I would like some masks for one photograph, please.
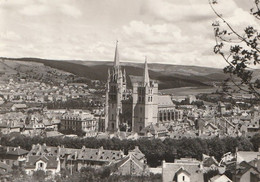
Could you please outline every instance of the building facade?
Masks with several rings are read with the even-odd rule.
[[[172,102],[171,98],[165,103],[160,102],[159,100],[164,100],[161,95],[158,95],[158,83],[154,80],[150,80],[148,69],[147,59],[145,61],[143,75],[142,77],[130,76],[131,83],[132,89],[127,89],[127,83],[126,74],[125,70],[122,71],[119,60],[118,44],[116,47],[113,68],[108,70],[108,77],[106,87],[105,127],[107,132],[129,131],[139,133],[145,128],[150,125],[158,123],[161,116],[166,113],[168,117],[159,121],[175,121],[182,118],[181,113],[175,109],[175,106]]]

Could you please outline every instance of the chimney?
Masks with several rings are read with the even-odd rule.
[[[166,167],[166,161],[164,160],[162,160],[162,169]]]
[[[257,155],[257,162],[256,160],[257,166],[257,170],[260,171],[260,155]]]

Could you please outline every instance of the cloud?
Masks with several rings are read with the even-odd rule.
[[[32,5],[28,5],[21,9],[20,12],[22,14],[29,16],[37,16],[48,13],[49,10],[50,12],[50,8],[48,6],[41,4],[34,4]]]
[[[64,59],[103,60],[112,61],[114,54],[115,40],[119,39],[120,56],[122,61],[128,61],[143,62],[146,55],[149,62],[211,66],[221,67],[226,63],[213,53],[214,41],[213,29],[211,25],[216,18],[207,1],[195,0],[140,0],[136,1],[128,0],[105,0],[76,0],[21,0],[17,1],[7,0],[0,0],[0,40],[1,44],[0,48],[1,56],[14,57],[35,57],[59,59]],[[226,1],[220,0],[219,4],[215,6],[217,10],[227,18],[236,27],[242,29],[249,23],[255,24],[257,23],[250,14],[233,0]]]
[[[67,15],[76,18],[82,15],[81,11],[75,7],[67,4],[62,4],[61,7],[61,12],[62,12]]]

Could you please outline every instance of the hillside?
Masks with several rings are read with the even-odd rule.
[[[158,80],[159,84],[159,89],[164,89],[184,87],[200,87],[211,86],[213,82],[219,82],[223,80],[226,76],[221,69],[203,67],[189,66],[176,65],[156,64],[149,64],[149,72],[151,79]],[[85,77],[90,80],[100,80],[105,81],[107,78],[107,73],[108,69],[112,66],[112,62],[88,61],[75,61],[51,60],[32,58],[22,58],[18,59],[6,58],[1,58],[7,61],[13,61],[31,62],[44,64],[46,66],[56,69],[71,73],[83,77]],[[137,63],[129,63],[123,62],[122,67],[126,70],[128,83],[130,83],[129,75],[133,75],[140,76],[143,74],[143,64]]]

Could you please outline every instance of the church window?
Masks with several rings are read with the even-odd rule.
[[[152,103],[152,95],[150,100],[151,100]]]
[[[112,120],[114,120],[114,114],[112,114]]]
[[[112,130],[114,130],[114,123],[112,123],[111,126],[112,126]]]
[[[160,113],[160,121],[164,120],[163,119],[163,115],[164,114]]]
[[[168,113],[164,112],[164,121],[168,120],[167,119],[167,114]]]
[[[168,120],[171,120],[170,113],[171,112],[166,113],[168,114]]]
[[[140,107],[140,113],[142,113],[143,109],[142,111],[142,107]]]
[[[150,97],[148,97],[148,102],[150,102]]]
[[[171,113],[172,118],[170,119],[174,120],[174,112],[172,110],[172,115]]]
[[[183,181],[185,181],[185,176],[183,176]]]

